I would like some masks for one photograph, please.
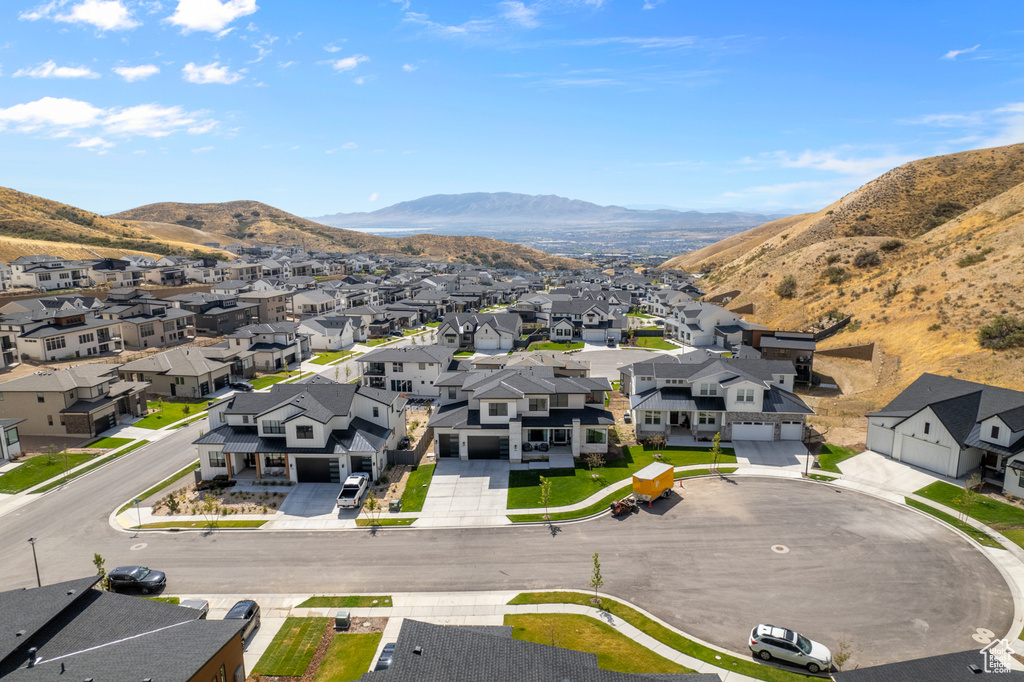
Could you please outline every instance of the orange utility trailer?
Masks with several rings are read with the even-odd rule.
[[[641,501],[646,501],[650,505],[652,501],[658,497],[667,497],[670,493],[674,480],[674,469],[671,465],[657,462],[648,465],[633,474],[633,491],[636,498]]]

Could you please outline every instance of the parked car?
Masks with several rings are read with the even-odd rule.
[[[616,348],[617,346],[615,339],[611,338],[606,339],[607,347],[612,348]]]
[[[244,642],[260,624],[260,607],[254,600],[241,600],[234,605],[224,617],[224,620],[245,620],[241,635]]]
[[[179,606],[194,609],[200,612],[198,619],[206,619],[209,611],[209,603],[207,600],[197,599],[188,599],[180,601]]]
[[[163,589],[166,585],[166,576],[163,572],[152,570],[146,567],[138,566],[124,566],[113,569],[108,575],[108,582],[110,591],[117,592],[138,592],[145,594]]]
[[[229,387],[237,391],[250,392],[254,390],[250,384],[241,382],[234,382],[229,384]]]
[[[761,659],[766,661],[774,659],[806,668],[811,673],[817,673],[822,670],[829,671],[832,665],[832,654],[825,645],[813,641],[791,630],[766,624],[759,624],[750,632],[749,649]]]
[[[623,419],[625,424],[631,424],[632,422],[631,412],[629,411],[625,411],[623,415]]]
[[[394,654],[396,643],[390,642],[385,645],[379,657],[375,666],[374,671],[381,671],[389,669],[393,661]]]
[[[345,509],[358,508],[361,504],[362,498],[369,486],[369,474],[362,472],[350,475],[346,478],[342,488],[337,498],[337,507]]]

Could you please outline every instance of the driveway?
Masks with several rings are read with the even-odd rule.
[[[603,349],[605,350],[582,351],[577,354],[572,354],[576,359],[590,363],[592,377],[603,377],[613,381],[620,379],[619,368],[635,363],[651,359],[655,356],[651,351],[632,349]]]
[[[800,471],[804,471],[809,454],[805,446],[799,441],[732,441],[737,459],[737,465],[743,467],[767,467]]]
[[[506,513],[510,464],[506,461],[496,460],[464,460],[439,458],[423,508],[416,525],[420,527],[443,526],[469,526],[485,523],[501,525],[509,524]]]
[[[348,526],[354,527],[354,521],[360,510],[339,510],[336,506],[337,496],[341,489],[339,483],[299,483],[290,489],[286,498],[279,508],[275,518],[266,525],[266,529],[302,529],[309,530],[333,528]],[[339,523],[339,521],[350,521],[350,523]]]
[[[938,475],[891,459],[887,456],[871,451],[867,451],[839,463],[839,468],[844,473],[844,478],[864,483],[902,495],[908,495],[938,480],[943,480],[957,485],[956,481]]]

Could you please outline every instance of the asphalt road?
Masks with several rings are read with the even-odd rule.
[[[138,537],[109,528],[108,514],[143,488],[181,468],[196,456],[190,442],[204,426],[194,425],[120,460],[0,519],[0,590],[34,585],[29,536],[35,536],[44,583],[91,575],[93,552],[104,555],[108,566],[139,563],[167,571],[171,593],[328,593],[455,590],[587,588],[593,552],[600,552],[605,592],[629,600],[698,637],[746,654],[746,634],[758,621],[786,625],[832,646],[843,636],[861,650],[854,660],[862,666],[977,647],[970,635],[980,626],[1001,634],[1009,629],[1013,608],[1010,593],[997,570],[968,543],[935,520],[873,498],[812,483],[771,479],[697,480],[689,482],[684,498],[660,503],[660,508],[624,519],[605,518],[551,529],[541,526],[503,529],[426,531],[386,529],[374,536],[367,532],[289,532],[243,531],[145,533]],[[773,545],[784,545],[789,552],[775,553]]]

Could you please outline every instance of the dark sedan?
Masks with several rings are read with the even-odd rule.
[[[138,566],[124,566],[113,569],[108,575],[108,582],[110,591],[119,592],[138,592],[145,594],[163,589],[166,584],[166,576],[163,572],[152,570],[146,567]]]
[[[255,601],[249,600],[242,600],[235,604],[224,617],[225,620],[244,620],[245,623],[242,629],[242,638],[244,642],[260,624],[260,607]]]

